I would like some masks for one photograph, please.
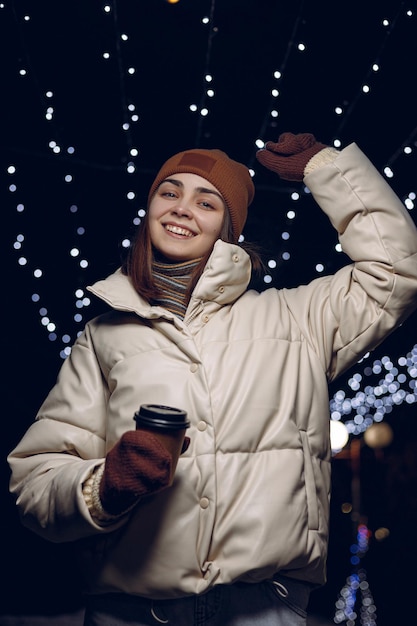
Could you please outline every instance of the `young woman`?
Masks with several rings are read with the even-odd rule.
[[[111,310],[88,323],[62,367],[58,380],[40,409],[34,423],[10,455],[11,485],[25,525],[50,541],[74,541],[81,554],[86,585],[85,626],[141,626],[147,624],[242,626],[297,626],[305,624],[310,590],[325,582],[330,476],[329,410],[328,383],[358,361],[365,352],[375,347],[417,307],[417,230],[398,198],[355,143],[339,152],[316,141],[312,135],[286,133],[256,154],[259,162],[285,179],[304,182],[339,234],[341,245],[353,262],[335,273],[294,289],[267,289],[261,293],[247,289],[252,269],[251,257],[238,243],[255,190],[247,168],[218,150],[186,150],[164,163],[150,189],[148,211],[122,269],[90,288]],[[151,402],[185,409],[191,423],[173,479],[171,469],[176,462],[154,434],[135,430],[133,417],[139,406]]]

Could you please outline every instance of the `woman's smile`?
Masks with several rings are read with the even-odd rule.
[[[174,224],[168,223],[169,224],[164,224],[164,228],[170,233],[174,234],[175,235],[181,236],[189,238],[195,236],[195,233],[191,232],[190,230],[186,229],[185,228]]]

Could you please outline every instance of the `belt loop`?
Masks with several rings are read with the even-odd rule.
[[[151,603],[151,607],[150,612],[153,618],[158,622],[162,624],[168,624],[169,622],[169,620],[167,619],[163,619],[157,616],[153,605],[154,603],[152,599]]]
[[[289,594],[288,590],[281,582],[274,580],[272,580],[273,585],[275,586],[277,591],[282,597],[287,598]]]

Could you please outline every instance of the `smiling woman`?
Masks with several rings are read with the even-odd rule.
[[[229,243],[236,243],[239,239],[247,217],[247,213],[254,196],[254,186],[248,168],[219,150],[193,149],[173,155],[160,168],[150,188],[148,196],[148,210],[129,249],[122,271],[129,276],[138,293],[151,302],[159,302],[163,295],[156,285],[155,261],[170,261],[170,272],[174,271],[172,261],[192,263],[187,270],[187,288],[184,298],[188,300],[206,264],[217,238]],[[254,273],[261,269],[262,262],[255,248],[249,244],[243,244],[251,259]],[[184,276],[185,267],[181,265],[180,273]]]
[[[147,212],[124,267],[88,288],[109,305],[109,311],[91,320],[77,339],[35,421],[8,457],[12,472],[11,489],[16,495],[24,524],[51,542],[72,542],[80,548],[86,595],[84,626],[143,626],[153,624],[240,626],[255,622],[259,626],[306,626],[310,591],[326,582],[331,453],[328,384],[379,343],[415,309],[417,289],[417,229],[401,202],[355,143],[340,151],[318,142],[311,133],[285,133],[256,153],[259,163],[284,179],[305,184],[330,220],[352,262],[333,274],[293,288],[248,289],[254,264],[239,240],[255,190],[248,168],[217,150],[190,150],[173,156],[162,166],[150,188]],[[142,404],[179,407],[189,417],[189,435],[176,453],[149,429],[134,429],[133,419]]]

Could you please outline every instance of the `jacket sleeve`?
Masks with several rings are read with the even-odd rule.
[[[404,205],[381,175],[355,143],[340,152],[333,162],[318,168],[304,178],[304,182],[321,208],[328,216],[338,235],[343,250],[353,262],[331,276],[319,278],[308,285],[284,292],[288,305],[307,340],[313,344],[329,380],[333,380],[379,344],[417,308],[417,229]]]
[[[90,516],[82,492],[82,486],[95,468],[104,462],[105,450],[105,427],[107,411],[108,389],[95,354],[91,337],[91,328],[89,324],[73,346],[70,356],[64,361],[56,383],[41,407],[34,422],[7,458],[11,469],[10,490],[18,497],[16,501],[23,524],[46,539],[57,542],[71,541],[99,532],[107,532],[122,524],[123,520],[103,528],[97,525]]]

